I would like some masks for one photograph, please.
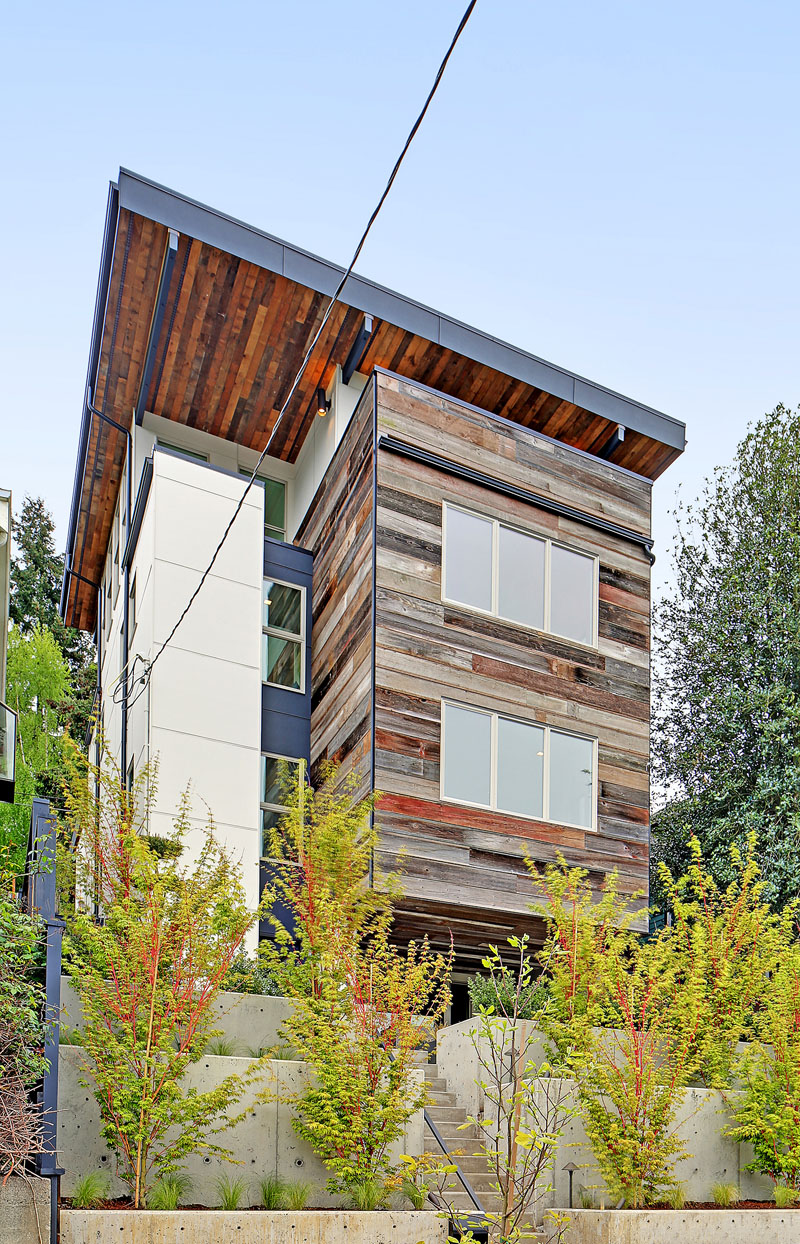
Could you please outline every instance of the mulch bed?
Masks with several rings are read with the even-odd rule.
[[[685,1211],[704,1210],[719,1210],[724,1208],[732,1210],[761,1210],[765,1209],[774,1210],[778,1209],[774,1201],[743,1200],[734,1203],[729,1207],[722,1207],[713,1202],[688,1202],[681,1208]],[[660,1210],[671,1210],[675,1208],[667,1204],[657,1204],[645,1208]],[[799,1204],[790,1208],[800,1208]]]

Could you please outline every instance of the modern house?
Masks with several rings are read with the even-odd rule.
[[[106,742],[129,779],[148,758],[160,757],[158,818],[170,816],[190,778],[199,823],[210,806],[222,836],[242,858],[251,899],[258,898],[264,828],[280,813],[276,760],[331,761],[381,793],[376,877],[400,863],[405,895],[398,917],[397,936],[454,937],[460,965],[475,964],[488,945],[533,924],[524,855],[546,862],[560,852],[598,881],[617,867],[624,893],[647,890],[651,491],[653,482],[684,449],[682,423],[366,280],[350,278],[275,437],[259,488],[251,490],[202,592],[146,679],[144,673],[183,610],[225,529],[339,279],[342,269],[128,171],[110,189],[80,435],[62,600],[64,621],[97,633],[101,715]]]

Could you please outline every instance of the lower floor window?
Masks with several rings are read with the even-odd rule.
[[[448,702],[443,702],[441,795],[444,799],[489,808],[497,811],[589,829],[595,826],[596,740],[587,737]]]
[[[287,812],[288,808],[285,802],[287,790],[296,781],[300,763],[298,759],[270,754],[261,754],[260,805],[261,854],[265,857],[270,856],[270,836],[281,817]]]

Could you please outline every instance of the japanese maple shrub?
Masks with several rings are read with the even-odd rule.
[[[413,1053],[430,1041],[449,1001],[449,959],[432,951],[425,940],[400,952],[388,940],[396,885],[369,886],[370,862],[377,838],[370,816],[374,801],[356,799],[357,780],[354,776],[337,785],[332,771],[317,791],[304,784],[303,775],[290,784],[283,799],[290,810],[273,831],[269,850],[276,864],[272,895],[290,915],[285,925],[276,920],[276,938],[261,947],[266,965],[294,1005],[283,1032],[310,1072],[308,1084],[287,1098],[294,1109],[293,1125],[332,1171],[328,1189],[360,1202],[366,1190],[378,1204],[386,1200],[385,1183],[391,1172],[390,1147],[402,1137],[407,1120],[424,1104],[425,1091]]]
[[[120,1177],[129,1187],[135,1208],[146,1203],[148,1187],[179,1169],[189,1154],[204,1151],[229,1156],[212,1137],[238,1120],[233,1111],[248,1078],[231,1074],[210,1092],[187,1091],[180,1081],[217,1031],[213,1026],[212,1003],[257,914],[248,911],[237,867],[216,839],[211,821],[204,828],[201,846],[191,861],[180,862],[189,827],[189,802],[184,796],[169,839],[172,849],[165,851],[147,839],[148,814],[155,791],[155,771],[143,769],[132,791],[128,791],[111,765],[96,768],[74,750],[70,762],[71,780],[65,792],[68,829],[78,840],[76,875],[77,910],[68,925],[67,969],[82,1001],[84,1024],[81,1041],[88,1057],[87,1072],[100,1108],[103,1137],[116,1155]]]

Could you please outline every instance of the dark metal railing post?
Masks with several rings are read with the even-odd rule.
[[[36,1159],[36,1171],[41,1177],[50,1179],[50,1244],[58,1244],[59,1181],[64,1169],[58,1165],[57,1147],[59,1032],[62,941],[65,924],[57,913],[56,860],[56,826],[47,800],[34,798],[23,896],[31,913],[38,912],[46,933],[45,990],[46,1000],[44,1053],[47,1065],[40,1092],[43,1143],[41,1152]]]

